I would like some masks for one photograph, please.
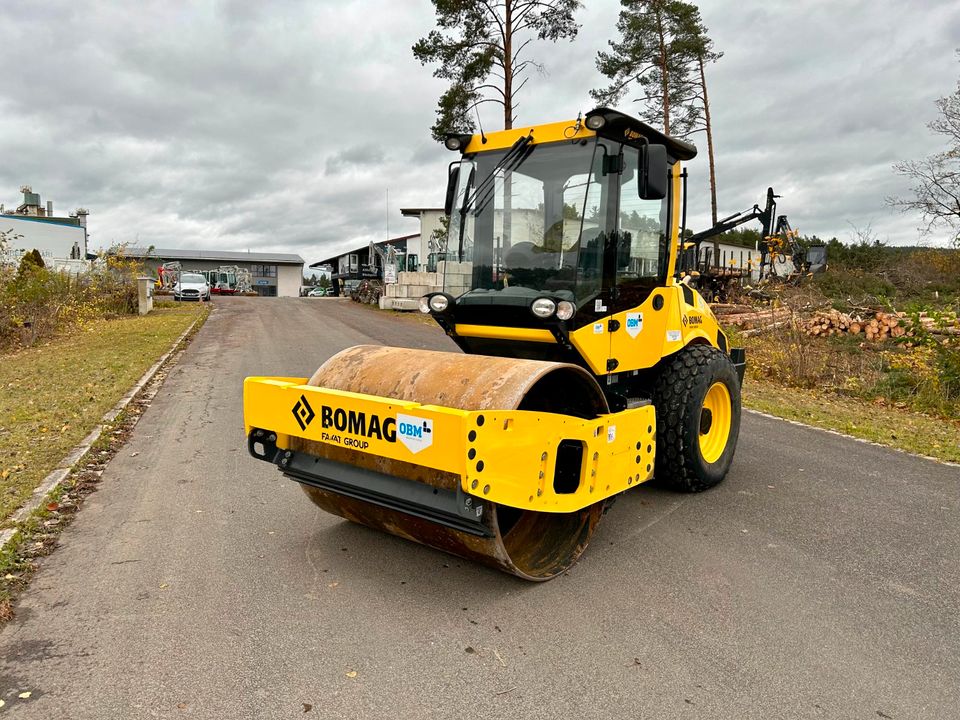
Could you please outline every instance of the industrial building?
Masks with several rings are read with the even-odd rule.
[[[141,261],[148,271],[157,276],[157,268],[168,262],[179,262],[183,270],[210,271],[223,267],[236,267],[250,271],[252,278],[252,288],[259,295],[269,297],[299,297],[302,283],[304,260],[297,254],[178,249],[144,248],[127,248],[124,252],[125,256]]]
[[[63,269],[79,272],[89,268],[88,260],[93,258],[88,249],[87,210],[80,208],[65,217],[54,216],[52,202],[42,203],[39,193],[34,193],[30,186],[24,185],[21,189],[23,200],[14,211],[7,211],[0,204],[0,232],[4,233],[8,245],[5,258],[0,259],[17,263],[22,255],[36,249],[48,267]]]
[[[384,265],[391,264],[401,271],[406,270],[408,257],[412,266],[419,262],[418,256],[408,256],[408,242],[412,248],[418,247],[419,233],[397,237],[376,243],[370,243],[349,249],[310,264],[310,268],[316,270],[327,267],[332,268],[330,279],[336,295],[347,295],[364,279],[384,280]]]

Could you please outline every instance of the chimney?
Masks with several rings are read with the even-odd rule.
[[[47,201],[47,206],[46,213],[47,217],[52,217],[53,215],[53,205],[52,201]]]

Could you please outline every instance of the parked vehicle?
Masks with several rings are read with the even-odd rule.
[[[315,287],[307,293],[307,297],[323,297],[328,294],[326,289],[321,287]]]
[[[179,277],[173,288],[174,300],[187,300],[210,301],[211,291],[209,283],[203,275],[199,273],[194,273],[182,272]]]

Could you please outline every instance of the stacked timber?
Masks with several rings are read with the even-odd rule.
[[[930,317],[925,311],[914,318],[909,318],[904,312],[889,312],[879,311],[853,315],[834,310],[818,312],[801,326],[807,334],[813,336],[827,336],[847,333],[864,336],[867,341],[882,341],[888,338],[914,337],[918,328],[931,334],[949,336],[960,336],[960,326],[955,316],[946,316]]]
[[[818,312],[804,324],[806,334],[813,336],[828,336],[848,333],[856,335],[863,334],[868,341],[882,341],[889,337],[894,338],[900,337],[906,334],[902,313],[875,312],[871,315],[852,315],[835,310]]]
[[[775,308],[755,309],[748,306],[734,306],[737,311],[730,312],[718,311],[718,305],[711,306],[719,321],[722,325],[731,326],[747,329],[757,329],[773,327],[789,321],[792,314],[791,310],[787,308]]]

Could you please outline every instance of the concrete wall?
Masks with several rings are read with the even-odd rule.
[[[298,297],[300,293],[300,288],[302,283],[303,269],[303,265],[277,265],[277,294],[281,297]]]
[[[27,252],[37,248],[46,262],[56,259],[69,259],[75,242],[79,245],[82,259],[86,257],[86,238],[84,228],[47,222],[40,219],[4,215],[0,215],[0,231],[6,232],[10,245],[9,254],[14,261]],[[19,234],[23,238],[14,238]]]
[[[443,291],[457,297],[468,290],[472,281],[472,263],[468,262],[461,263],[440,261],[437,272],[398,272],[398,283],[385,285],[385,292],[380,301],[380,309],[417,310],[419,298],[429,293]]]

